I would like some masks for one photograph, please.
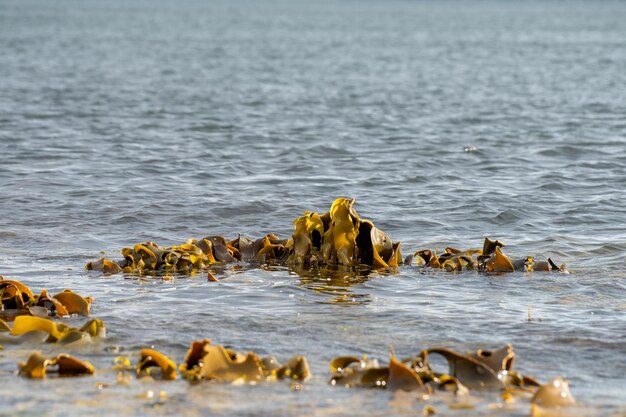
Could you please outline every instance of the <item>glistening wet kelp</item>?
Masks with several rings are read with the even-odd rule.
[[[87,317],[89,316],[91,305],[93,298],[89,297],[84,297],[68,289],[54,295],[48,294],[47,290],[43,289],[39,295],[35,295],[27,285],[15,280],[6,280],[0,275],[0,296],[1,304],[0,319],[8,321],[13,321],[17,317],[23,315],[30,315],[44,318],[51,317],[61,318],[76,314]]]
[[[103,258],[87,263],[85,269],[98,270],[106,274],[122,272],[143,274],[158,271],[166,273],[194,273],[198,271],[208,271],[210,281],[213,276],[210,270],[212,265],[239,262],[286,265],[296,270],[317,269],[321,267],[337,267],[352,270],[365,267],[371,269],[386,269],[412,264],[415,259],[418,266],[452,271],[473,270],[498,273],[520,271],[545,271],[566,272],[565,265],[557,266],[549,257],[545,260],[536,260],[529,256],[510,258],[501,251],[503,243],[486,238],[481,249],[463,250],[447,246],[442,253],[428,249],[417,250],[403,260],[399,241],[395,242],[384,232],[376,227],[371,220],[361,219],[354,208],[355,199],[341,198],[335,200],[327,213],[307,212],[293,221],[294,231],[290,239],[282,239],[271,233],[254,241],[240,235],[230,241],[221,236],[212,236],[188,241],[182,245],[162,247],[152,241],[121,249],[123,260],[113,261]]]
[[[102,338],[106,337],[106,326],[100,319],[92,319],[83,324],[80,328],[72,327],[64,323],[40,317],[22,315],[15,318],[12,327],[4,321],[0,320],[0,342],[10,344],[33,343],[55,343],[63,345],[85,343],[89,343],[95,338]]]
[[[50,368],[60,376],[70,376],[93,375],[95,370],[92,364],[86,361],[82,361],[74,357],[64,353],[59,354],[53,358],[46,358],[38,352],[34,352],[27,361],[18,365],[19,369],[19,375],[29,378],[40,379],[45,378],[47,373],[51,372]]]
[[[489,391],[500,393],[503,403],[510,403],[518,399],[529,399],[532,416],[553,415],[576,405],[566,381],[559,377],[553,379],[542,385],[537,379],[523,374],[513,369],[515,357],[511,344],[497,350],[480,350],[465,354],[446,348],[434,348],[421,350],[416,356],[400,360],[391,352],[388,365],[381,366],[378,361],[366,357],[348,356],[336,357],[330,361],[331,376],[329,380],[329,384],[351,388],[372,388],[411,392],[416,399],[428,400],[442,396],[449,401],[463,399],[465,406],[471,407],[470,397],[477,392]],[[431,355],[442,355],[448,362],[448,372],[436,371],[428,360]]]

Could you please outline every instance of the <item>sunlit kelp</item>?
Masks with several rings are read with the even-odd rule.
[[[184,362],[181,366],[181,371],[184,377],[191,381],[208,380],[236,383],[254,383],[287,378],[300,381],[306,380],[311,374],[306,358],[302,356],[295,356],[289,359],[286,364],[280,364],[274,356],[261,357],[254,352],[242,353],[231,350],[219,345],[213,345],[209,339],[194,341],[188,351]]]
[[[355,199],[337,198],[328,212],[321,215],[313,212],[306,212],[294,221],[293,245],[290,249],[289,264],[296,265],[307,265],[316,266],[321,263],[329,265],[340,265],[346,267],[353,267],[357,265],[365,265],[376,268],[397,267],[401,262],[400,242],[395,243],[383,232],[375,227],[371,221],[360,218],[353,206]]]
[[[446,247],[442,253],[428,249],[421,249],[406,257],[404,261],[405,265],[411,265],[415,258],[418,266],[449,271],[475,270],[486,272],[502,273],[520,271],[528,272],[533,271],[547,271],[568,273],[564,264],[557,266],[549,257],[544,261],[538,261],[529,256],[513,259],[503,253],[501,249],[504,245],[501,241],[485,238],[482,249],[461,250],[453,247]]]
[[[513,370],[515,355],[510,344],[498,350],[481,350],[464,354],[445,348],[423,349],[416,356],[398,360],[392,352],[388,365],[382,366],[375,360],[353,356],[335,357],[330,363],[331,376],[328,382],[332,385],[341,385],[348,388],[374,388],[409,392],[416,399],[427,400],[431,398],[442,400],[452,408],[461,407],[472,407],[473,394],[479,391],[488,391],[501,393],[502,403],[493,405],[500,408],[519,399],[530,400],[532,417],[565,416],[576,403],[570,392],[567,382],[560,378],[555,378],[542,385],[535,379]],[[433,369],[428,357],[436,354],[441,355],[448,361],[448,372],[441,372]]]
[[[557,377],[552,379],[540,387],[531,399],[531,417],[554,417],[564,415],[570,415],[568,409],[576,405],[576,402],[570,391],[568,382],[561,378]]]
[[[82,361],[74,357],[64,353],[59,354],[53,358],[45,358],[39,352],[35,352],[29,358],[27,362],[19,363],[19,375],[29,378],[41,379],[45,378],[47,372],[55,372],[59,375],[66,376],[71,376],[90,375],[94,374],[95,370],[92,364],[86,361]],[[48,369],[52,367],[56,367],[56,369]]]
[[[254,241],[240,236],[228,242],[223,236],[210,236],[198,240],[194,239],[180,245],[168,247],[161,247],[152,241],[134,245],[133,248],[124,248],[121,252],[124,259],[116,262],[102,258],[86,264],[85,268],[89,270],[99,270],[106,274],[114,274],[119,272],[136,273],[143,273],[155,271],[162,271],[168,273],[192,273],[202,270],[207,270],[212,265],[216,264],[242,261],[251,262],[284,262],[288,253],[289,240],[282,240],[271,233],[264,237]]]
[[[10,327],[5,323],[1,326],[2,328],[9,327],[10,331],[0,331],[0,341],[13,344],[27,342],[69,344],[86,343],[90,342],[95,338],[102,338],[106,336],[106,328],[103,322],[97,319],[91,319],[79,328],[72,327],[60,322],[56,322],[46,318],[22,315],[16,317],[12,327]]]
[[[511,346],[508,345],[500,349],[491,351],[481,350],[465,354],[449,349],[441,348],[423,349],[416,356],[398,360],[392,352],[388,365],[382,366],[375,360],[353,356],[335,357],[330,363],[331,376],[328,382],[332,385],[341,385],[348,388],[361,387],[415,392],[419,398],[426,399],[432,395],[452,395],[456,397],[470,395],[476,391],[493,391],[500,392],[504,400],[517,396],[533,397],[532,403],[542,407],[563,406],[573,404],[573,398],[560,378],[543,385],[533,378],[521,374],[513,369],[515,355]],[[448,361],[448,370],[444,372],[433,369],[428,358],[433,355],[441,355]],[[566,401],[556,400],[559,395],[569,396]]]
[[[89,317],[90,312],[90,307],[93,299],[89,297],[84,297],[70,290],[66,290],[51,297],[45,289],[36,297],[29,287],[19,281],[11,280],[5,280],[0,275],[0,297],[2,304],[2,308],[0,312],[0,317],[4,320],[12,321],[18,316],[25,315],[29,315],[41,317],[65,317],[69,315],[76,314]]]
[[[176,364],[170,359],[158,351],[151,349],[143,349],[140,353],[141,358],[137,366],[136,372],[138,376],[146,374],[150,374],[150,369],[154,367],[160,368],[161,374],[161,378],[165,380],[172,380],[176,379]]]
[[[261,238],[254,240],[239,235],[230,241],[221,236],[210,236],[200,239],[193,239],[181,245],[168,247],[161,247],[152,241],[121,249],[123,260],[113,261],[102,258],[84,265],[87,270],[97,270],[107,274],[114,274],[119,272],[148,274],[160,271],[167,273],[194,273],[202,270],[207,272],[209,281],[214,277],[210,270],[211,265],[238,262],[264,263],[282,265],[286,264],[295,270],[303,271],[308,268],[335,267],[350,269],[365,267],[372,269],[395,268],[403,264],[411,265],[416,258],[418,266],[444,270],[449,272],[468,270],[499,273],[519,271],[543,271],[566,272],[565,265],[558,266],[549,258],[539,261],[529,256],[511,258],[502,252],[503,242],[486,238],[481,249],[463,250],[447,246],[442,253],[429,249],[417,250],[403,260],[399,242],[393,242],[388,235],[376,227],[372,221],[360,218],[354,207],[355,199],[341,197],[334,201],[328,212],[321,214],[309,210],[293,221],[294,231],[291,239],[282,239],[271,233]],[[15,303],[19,304],[20,300],[16,298]]]

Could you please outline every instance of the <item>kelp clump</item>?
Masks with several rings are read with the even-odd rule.
[[[295,356],[289,359],[286,364],[280,364],[274,356],[262,357],[253,352],[243,353],[232,350],[220,345],[213,345],[209,339],[192,342],[183,362],[178,368],[183,378],[193,382],[212,380],[220,382],[253,384],[284,379],[290,379],[296,381],[303,381],[309,378],[310,372],[307,360],[302,356]],[[136,368],[137,377],[159,375],[162,380],[174,380],[178,377],[176,363],[160,352],[152,349],[143,349],[140,353],[140,359]],[[157,368],[157,373],[153,372],[153,368]]]
[[[47,290],[43,289],[39,295],[35,295],[27,285],[15,280],[6,280],[0,275],[0,298],[2,307],[0,313],[0,318],[4,320],[10,321],[14,320],[17,316],[28,315],[45,318],[50,317],[56,317],[60,318],[75,314],[88,317],[90,313],[91,304],[93,300],[91,297],[84,297],[68,289],[54,295],[48,294]]]
[[[288,260],[289,264],[318,266],[318,264],[339,265],[350,267],[362,264],[376,268],[397,267],[402,261],[400,242],[393,242],[389,236],[374,226],[372,221],[360,218],[353,207],[355,199],[339,198],[334,201],[329,211],[321,215],[314,212],[306,212],[294,221],[294,227],[293,242]]]
[[[193,273],[200,270],[208,270],[212,265],[240,261],[288,265],[298,269],[325,266],[352,268],[362,265],[371,268],[394,268],[403,264],[410,265],[416,259],[419,266],[451,271],[474,270],[487,272],[544,271],[566,272],[565,265],[557,266],[549,257],[545,260],[536,260],[529,256],[513,259],[502,253],[503,242],[485,239],[482,249],[463,250],[447,246],[442,253],[428,249],[417,250],[403,260],[399,242],[393,242],[388,235],[376,227],[371,220],[361,219],[354,208],[355,199],[343,198],[335,199],[328,212],[322,214],[307,211],[293,221],[294,231],[291,239],[281,239],[272,233],[255,240],[240,236],[232,240],[227,240],[221,236],[210,236],[200,239],[193,239],[181,245],[168,247],[162,247],[153,242],[147,242],[122,249],[123,260],[113,261],[103,258],[85,264],[87,270],[98,270],[108,274],[121,272],[142,274],[157,271],[184,273]],[[209,281],[213,277],[209,270]]]
[[[565,265],[556,265],[550,257],[545,260],[535,260],[531,255],[518,258],[512,258],[504,254],[501,250],[505,245],[498,240],[493,240],[485,238],[482,249],[463,250],[452,247],[446,247],[443,252],[438,254],[436,250],[424,249],[416,251],[405,259],[404,263],[410,266],[415,258],[418,266],[445,270],[449,272],[467,270],[474,270],[499,273],[521,271],[527,272],[534,271],[558,272],[567,273]]]
[[[215,264],[243,261],[254,262],[282,262],[287,257],[290,240],[282,240],[273,234],[269,234],[264,237],[253,241],[247,238],[239,236],[233,240],[227,241],[223,236],[211,236],[200,239],[193,239],[181,245],[168,247],[162,247],[153,242],[147,242],[135,245],[131,248],[123,248],[121,252],[124,259],[116,262],[103,258],[87,263],[85,268],[89,270],[98,270],[108,274],[113,274],[121,272],[132,273],[142,273],[154,271],[159,271],[179,273],[192,273],[200,270],[204,270]]]
[[[353,356],[335,357],[330,363],[331,376],[328,382],[332,385],[340,385],[349,388],[358,387],[408,391],[415,392],[421,399],[427,399],[440,393],[452,394],[456,397],[469,395],[474,391],[501,391],[503,401],[509,402],[516,396],[529,398],[534,416],[541,412],[574,405],[575,401],[569,390],[567,382],[560,378],[556,378],[543,385],[534,378],[523,374],[513,369],[515,354],[510,344],[498,350],[480,350],[465,354],[444,348],[423,349],[418,355],[400,360],[392,353],[388,365],[382,366],[375,360]],[[448,361],[448,372],[437,372],[428,360],[431,355],[441,355]]]
[[[274,356],[262,357],[253,352],[243,353],[228,349],[220,345],[213,345],[209,339],[194,341],[186,354],[185,361],[180,368],[184,377],[191,381],[208,380],[236,383],[256,383],[281,379],[289,379],[301,381],[308,379],[311,375],[307,361],[304,356],[295,356],[289,359],[286,364],[280,364]]]
[[[292,239],[282,239],[271,233],[259,239],[253,240],[241,236],[227,241],[223,236],[211,236],[200,239],[193,239],[181,245],[168,247],[162,247],[153,242],[148,242],[121,249],[122,260],[114,261],[104,258],[86,264],[85,268],[89,270],[98,270],[108,274],[114,274],[119,272],[134,273],[143,273],[153,271],[188,273],[206,269],[215,264],[244,261],[251,262],[285,264],[301,266],[338,265],[350,267],[362,264],[373,267],[395,267],[402,263],[399,241],[395,243],[385,233],[375,227],[371,221],[360,219],[353,207],[355,199],[338,198],[332,205],[329,211],[321,215],[314,212],[306,212],[294,221],[294,231]]]

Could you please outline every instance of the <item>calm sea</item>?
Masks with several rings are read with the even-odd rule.
[[[15,376],[16,365],[33,351],[60,352],[57,346],[6,346],[0,353],[0,415],[226,415],[230,416],[413,415],[420,413],[423,403],[400,401],[387,391],[349,390],[327,385],[328,361],[337,355],[364,354],[386,361],[392,345],[399,356],[409,356],[426,347],[445,346],[463,351],[512,343],[517,354],[516,368],[543,381],[559,374],[570,381],[573,395],[596,415],[625,413],[626,393],[626,3],[607,1],[242,1],[1,1],[0,5],[0,274],[50,292],[68,288],[96,298],[91,313],[108,324],[107,340],[69,352],[93,362],[100,372],[92,378],[31,381]],[[515,273],[498,277],[469,272],[454,274],[403,267],[394,274],[301,276],[286,268],[227,267],[218,274],[220,283],[210,283],[202,276],[178,277],[172,282],[118,275],[106,277],[82,267],[103,254],[118,260],[120,248],[149,240],[165,246],[212,234],[259,237],[269,232],[290,237],[293,219],[306,210],[324,212],[338,196],[355,196],[357,211],[402,243],[405,253],[421,248],[480,247],[485,235],[505,241],[507,254],[551,258],[566,263],[573,274]],[[98,389],[96,382],[116,382],[111,361],[120,353],[136,361],[139,348],[153,346],[180,362],[191,341],[207,337],[238,350],[276,355],[281,361],[293,354],[306,354],[315,377],[299,392],[291,392],[287,383],[247,386],[132,381],[129,385]],[[490,409],[498,394],[479,394],[474,409],[457,411],[434,401],[440,415],[528,415],[527,402],[508,413]],[[167,398],[145,398],[148,390],[167,392]]]

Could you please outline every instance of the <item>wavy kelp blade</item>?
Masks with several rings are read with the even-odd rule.
[[[298,264],[303,264],[311,261],[311,256],[316,252],[321,250],[322,241],[324,234],[324,225],[318,213],[312,212],[305,212],[302,216],[293,221],[294,227],[292,252],[289,261]]]
[[[484,364],[496,373],[502,370],[507,371],[511,371],[514,363],[515,355],[511,344],[509,344],[497,350],[486,350],[480,349],[475,352],[468,355],[472,358]]]
[[[414,256],[418,257],[423,260],[424,264],[429,267],[438,269],[442,267],[442,266],[436,253],[430,250],[427,249],[423,250],[415,251]]]
[[[426,361],[427,354],[431,354],[435,353],[443,356],[447,359],[449,367],[449,374],[457,378],[465,385],[471,389],[475,389],[479,390],[484,389],[494,390],[503,388],[503,384],[493,370],[486,365],[472,358],[449,349],[442,348],[428,349],[422,352]]]
[[[156,256],[152,250],[146,246],[141,244],[136,244],[133,248],[135,252],[139,254],[143,263],[143,268],[150,270],[155,270],[157,267],[157,260]]]
[[[29,287],[19,281],[11,280],[4,280],[4,278],[0,277],[0,291],[6,286],[12,286],[16,288],[21,293],[23,301],[27,303],[34,299],[34,295]]]
[[[400,248],[401,244],[400,242],[396,242],[394,243],[393,244],[393,255],[389,261],[388,260],[388,265],[391,267],[398,267],[401,263],[402,265],[402,259],[401,250]]]
[[[95,370],[94,366],[90,362],[86,361],[82,361],[78,359],[67,354],[62,353],[56,357],[55,362],[58,367],[58,374],[67,376],[90,375],[94,374]]]
[[[239,236],[236,245],[238,248],[241,255],[241,261],[255,261],[257,253],[261,250],[262,246],[263,239],[258,239],[254,241],[246,237]]]
[[[382,259],[387,263],[390,261],[394,254],[394,245],[390,237],[372,224],[370,232],[370,236],[372,244],[374,250],[379,256]]]
[[[379,231],[374,231],[375,228],[373,223],[369,220],[361,220],[358,225],[358,232],[355,240],[358,257],[358,263],[371,266],[384,268],[388,266],[385,260],[380,257],[380,254],[375,251],[375,240],[379,238]]]
[[[201,239],[201,240],[196,242],[195,244],[201,251],[205,256],[208,262],[212,264],[218,262],[215,258],[213,254],[213,246],[212,242],[208,239],[206,238]]]
[[[488,267],[490,272],[514,272],[515,269],[510,259],[506,256],[500,251],[499,247],[496,247],[494,251],[492,263]]]
[[[211,242],[213,250],[213,256],[217,262],[235,262],[238,260],[229,253],[225,239],[221,236],[212,236],[204,238]]]
[[[176,364],[162,353],[152,349],[142,349],[140,353],[141,357],[136,369],[137,375],[142,375],[147,369],[155,366],[161,368],[162,379],[167,380],[176,380]]]
[[[97,259],[99,260],[88,262],[85,266],[85,270],[94,270],[103,272],[105,274],[115,274],[120,272],[124,269],[117,263],[104,258]],[[125,265],[129,263],[128,259],[125,257]],[[134,267],[134,260],[133,262],[133,269]]]
[[[413,370],[403,363],[398,360],[393,354],[390,354],[390,359],[389,372],[386,386],[388,389],[395,390],[409,391],[420,390],[424,391],[424,393],[430,393],[430,388],[424,385],[423,381],[421,379]]]
[[[50,310],[55,313],[57,317],[64,317],[69,315],[68,311],[62,303],[58,300],[50,296],[44,288],[38,297],[36,303],[37,306],[41,306],[46,308]]]
[[[538,261],[534,260],[528,265],[528,269],[532,270],[533,271],[543,271],[547,272],[551,271],[551,267],[549,262],[547,261]]]
[[[29,378],[40,379],[45,378],[46,373],[46,369],[50,361],[42,356],[39,352],[34,352],[29,358],[27,362],[18,364],[19,370],[19,375]]]
[[[61,338],[63,334],[57,327],[56,323],[51,320],[43,318],[31,316],[17,316],[10,333],[17,336],[33,331],[41,331],[45,332],[57,340]]]
[[[58,341],[59,344],[64,345],[70,345],[74,346],[92,343],[92,339],[90,335],[77,329],[72,329],[64,333]]]
[[[566,264],[562,263],[562,264],[557,266],[550,257],[549,259],[548,257],[547,262],[549,263],[551,272],[552,271],[561,272],[567,274],[569,274],[569,272],[566,268]]]
[[[11,309],[19,310],[20,309],[24,309],[28,302],[24,300],[23,294],[16,285],[12,283],[4,282],[0,286],[0,298],[2,310]]]
[[[351,365],[356,363],[361,364],[361,358],[354,356],[340,356],[342,357],[337,357],[330,361],[330,366],[331,372],[341,372],[347,368]],[[362,366],[365,366],[364,362]]]
[[[238,248],[235,247],[228,244],[227,245],[227,249],[230,255],[234,257],[236,260],[240,261],[242,260],[242,256]]]
[[[184,362],[181,366],[182,370],[187,371],[192,370],[195,366],[200,365],[200,361],[205,356],[204,346],[211,344],[211,339],[203,339],[205,340],[193,341],[185,356]]]
[[[465,395],[469,393],[469,389],[464,385],[461,382],[458,378],[448,375],[441,375],[438,379],[438,389],[453,393],[457,396]]]
[[[338,263],[345,266],[351,266],[355,264],[356,233],[355,224],[359,221],[353,208],[354,199],[337,198],[331,207],[330,213],[332,224],[332,242],[334,250],[336,254]]]
[[[261,358],[251,352],[244,357],[243,355],[235,355],[235,359],[220,345],[205,345],[204,349],[205,354],[202,360],[203,365],[200,370],[201,377],[205,379],[213,379],[230,382],[238,381],[249,382],[260,381],[263,377]]]
[[[359,387],[376,388],[385,388],[389,374],[389,367],[363,368],[354,368],[350,367],[343,370],[343,372],[335,373],[330,377],[329,382],[332,385],[341,385],[347,388]]]
[[[504,246],[504,243],[503,243],[498,240],[492,240],[487,237],[486,237],[484,242],[483,245],[483,250],[482,255],[490,255],[497,249],[495,248],[500,248]]]
[[[68,314],[77,314],[88,317],[90,312],[90,304],[91,304],[89,300],[68,289],[53,296],[53,298],[59,301],[67,310]]]
[[[28,309],[27,310],[30,315],[42,318],[48,318],[50,315],[48,308],[41,306],[30,306],[26,308]]]
[[[576,405],[576,402],[570,391],[568,382],[558,376],[557,378],[554,378],[544,385],[541,385],[531,400],[531,417],[537,417],[541,416],[546,417],[556,415],[555,410]]]
[[[102,320],[98,319],[91,319],[82,326],[79,330],[88,334],[93,337],[102,337],[102,338],[106,337],[106,328],[105,324]]]
[[[295,356],[290,358],[286,365],[278,369],[277,373],[277,377],[280,378],[288,377],[293,379],[303,381],[309,378],[311,374],[307,359],[303,356]]]

